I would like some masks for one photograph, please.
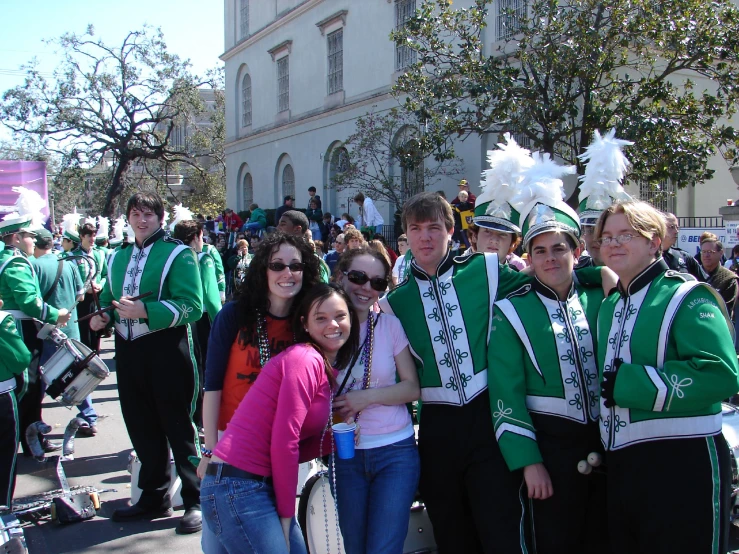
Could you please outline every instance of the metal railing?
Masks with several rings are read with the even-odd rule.
[[[703,216],[699,217],[678,217],[679,226],[682,228],[720,228],[724,227],[723,217],[719,216]]]

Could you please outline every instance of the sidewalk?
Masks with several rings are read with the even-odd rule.
[[[128,458],[132,448],[122,417],[118,397],[112,339],[105,339],[101,346],[101,356],[111,370],[111,375],[93,392],[93,402],[101,419],[98,424],[98,435],[90,438],[78,437],[75,442],[75,460],[63,463],[70,486],[81,485],[95,486],[100,489],[115,488],[118,492],[100,494],[102,505],[95,519],[63,527],[45,519],[24,529],[30,554],[48,554],[81,552],[96,553],[115,551],[136,554],[174,552],[185,554],[200,553],[200,533],[184,536],[175,534],[175,528],[182,511],[176,511],[173,517],[149,522],[115,523],[109,519],[114,509],[127,505],[130,497],[130,475],[127,470]],[[18,454],[18,474],[15,497],[19,498],[59,488],[54,469]],[[69,410],[47,397],[45,401],[43,413],[45,422],[54,427],[50,439],[61,440],[67,423],[76,415],[76,410]]]

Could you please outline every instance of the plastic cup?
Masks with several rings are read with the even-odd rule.
[[[356,423],[349,424],[343,423],[337,423],[332,426],[336,446],[337,454],[340,459],[350,459],[354,457],[355,453],[354,432],[356,428]]]

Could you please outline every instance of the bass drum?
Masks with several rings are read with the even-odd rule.
[[[328,473],[324,470],[314,475],[307,481],[299,498],[298,513],[298,522],[302,530],[306,545],[310,554],[344,553],[343,542],[336,518],[335,505],[329,484]],[[423,554],[437,551],[433,535],[433,530],[425,507],[417,498],[410,510],[411,511],[408,531],[403,550],[403,554]]]

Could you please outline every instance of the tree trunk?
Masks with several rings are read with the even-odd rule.
[[[114,208],[117,200],[123,192],[123,176],[125,173],[132,160],[129,158],[122,158],[115,170],[113,177],[112,183],[107,193],[102,215],[110,218],[114,217]]]

